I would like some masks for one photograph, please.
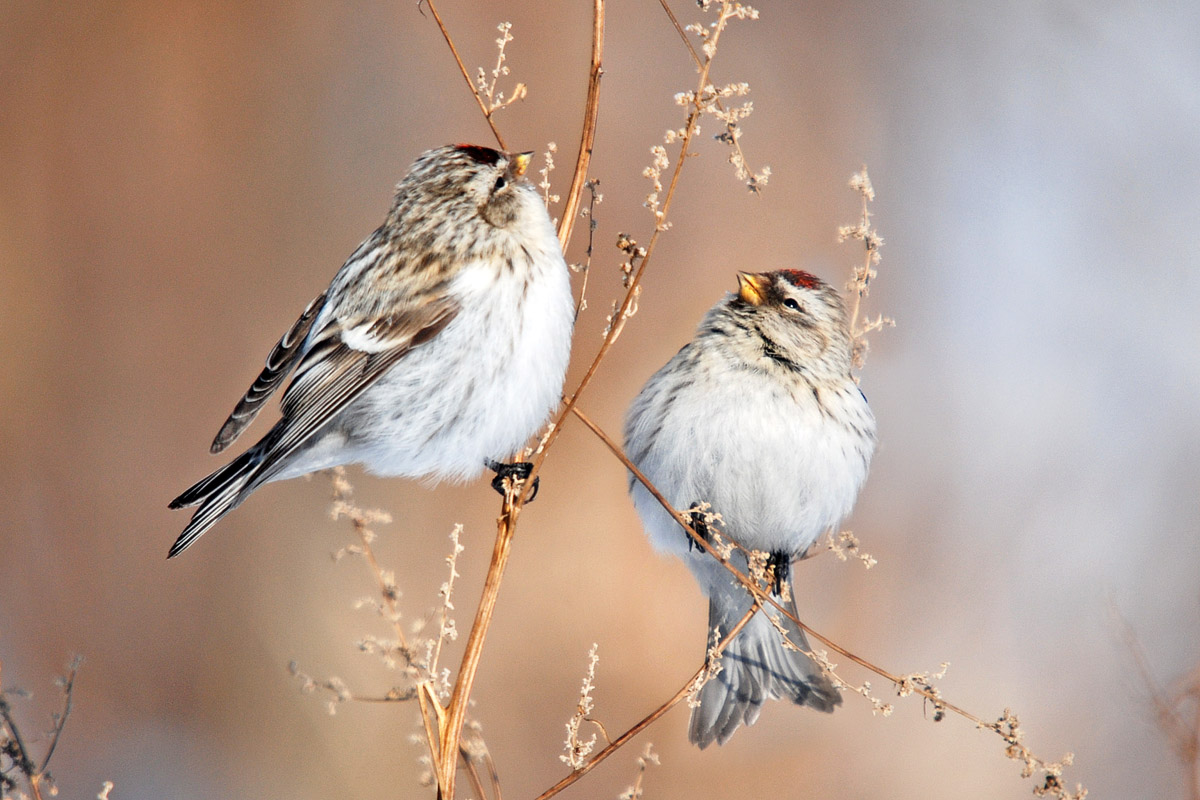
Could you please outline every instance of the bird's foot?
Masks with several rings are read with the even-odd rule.
[[[791,558],[790,554],[780,551],[774,551],[769,554],[767,565],[771,570],[774,577],[773,586],[773,593],[783,597],[783,589],[784,583],[788,581],[790,576]]]
[[[694,506],[689,510],[691,527],[705,542],[710,541],[709,535],[710,531],[706,515],[698,507]],[[701,549],[693,537],[690,532],[684,531],[688,542],[689,553],[694,549]]]
[[[488,458],[485,462],[487,467],[497,474],[491,482],[491,487],[503,496],[507,495],[505,483],[506,479],[515,487],[519,489],[519,483],[528,479],[534,465],[530,462],[502,463]],[[538,494],[540,482],[540,477],[535,477],[526,503],[532,503]]]

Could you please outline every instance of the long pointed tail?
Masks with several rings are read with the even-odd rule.
[[[192,486],[170,503],[170,508],[176,509],[199,504],[191,520],[170,549],[167,558],[173,558],[182,552],[226,514],[238,506],[249,493],[261,462],[260,448],[255,447]]]
[[[699,696],[700,704],[692,712],[689,733],[689,740],[703,749],[713,742],[724,744],[741,724],[751,725],[756,721],[766,700],[783,697],[824,712],[830,712],[843,701],[840,694],[818,665],[802,652],[785,648],[779,632],[760,609],[723,652],[721,671],[703,687]],[[723,593],[710,599],[709,630],[715,627],[723,632],[731,630],[749,609],[750,601],[741,587],[730,588],[741,597]],[[789,640],[805,650],[810,648],[803,632],[787,618],[779,615]]]

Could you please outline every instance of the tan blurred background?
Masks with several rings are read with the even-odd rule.
[[[851,526],[880,564],[869,572],[826,555],[799,567],[802,617],[850,648],[899,673],[951,662],[945,697],[990,718],[1011,705],[1039,755],[1078,754],[1071,773],[1098,797],[1183,797],[1183,780],[1111,615],[1118,608],[1139,634],[1158,679],[1168,681],[1200,663],[1200,322],[1200,271],[1193,231],[1200,216],[1200,17],[1193,3],[908,2],[763,4],[761,23],[734,26],[723,40],[714,79],[750,82],[756,108],[742,141],[752,166],[775,173],[761,198],[744,192],[710,136],[699,141],[636,317],[581,405],[613,434],[639,385],[688,338],[698,317],[733,284],[733,270],[801,267],[842,282],[859,251],[835,243],[834,230],[857,213],[846,179],[866,160],[879,195],[874,218],[887,243],[869,310],[897,317],[898,328],[878,335],[862,383],[879,420],[881,447]],[[327,478],[267,486],[178,561],[163,560],[187,515],[166,510],[167,500],[216,465],[206,446],[278,336],[384,214],[394,184],[418,152],[446,142],[491,140],[432,21],[414,3],[14,3],[0,5],[0,454],[0,652],[5,683],[37,692],[19,707],[27,731],[46,727],[56,700],[50,681],[73,652],[87,658],[53,770],[68,797],[91,797],[108,778],[119,798],[418,797],[414,709],[351,704],[331,717],[286,674],[288,661],[371,694],[393,679],[353,642],[382,628],[352,603],[373,588],[362,564],[329,560],[351,533],[328,519]],[[510,798],[531,797],[565,773],[558,756],[592,642],[600,643],[596,715],[616,733],[670,695],[700,662],[706,606],[683,567],[652,552],[625,496],[622,469],[574,420],[545,466],[541,496],[523,518],[477,684],[475,707]],[[905,699],[887,720],[851,696],[832,718],[775,703],[726,747],[700,752],[687,745],[682,707],[646,733],[664,762],[646,777],[647,798],[780,796],[836,798],[1023,797],[1030,791],[995,737]],[[590,308],[579,321],[573,376],[592,358],[616,284],[616,232],[649,238],[641,170],[664,129],[681,123],[671,95],[693,86],[693,68],[656,3],[612,2],[594,175],[603,182]],[[492,65],[497,22],[513,21],[510,66],[530,97],[498,118],[510,144],[532,150],[559,143],[558,191],[564,191],[577,139],[590,39],[587,3],[442,3],[468,66]],[[429,489],[351,472],[361,501],[394,511],[379,556],[398,571],[410,620],[434,605],[453,522],[466,525],[457,609],[465,630],[481,585],[499,501],[485,483]],[[612,797],[632,781],[638,741],[564,796]],[[684,23],[700,18],[694,4],[678,1]]]

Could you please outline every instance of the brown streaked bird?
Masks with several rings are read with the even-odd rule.
[[[461,481],[478,476],[486,466],[512,457],[542,425],[558,402],[568,361],[574,314],[568,269],[544,202],[524,176],[532,153],[511,154],[475,145],[450,145],[421,154],[398,185],[386,221],[351,254],[326,291],[317,296],[272,349],[263,370],[218,433],[210,450],[221,453],[249,426],[267,399],[294,373],[281,401],[281,417],[258,443],[178,496],[171,508],[199,507],[168,553],[170,558],[180,553],[263,484],[345,464],[360,463],[374,474]]]

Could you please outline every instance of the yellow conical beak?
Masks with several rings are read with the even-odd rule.
[[[737,276],[739,284],[738,296],[744,301],[755,306],[761,305],[765,300],[769,282],[765,276],[753,273],[739,272]]]
[[[509,170],[515,180],[522,177],[526,171],[532,159],[534,153],[532,151],[510,155]]]

